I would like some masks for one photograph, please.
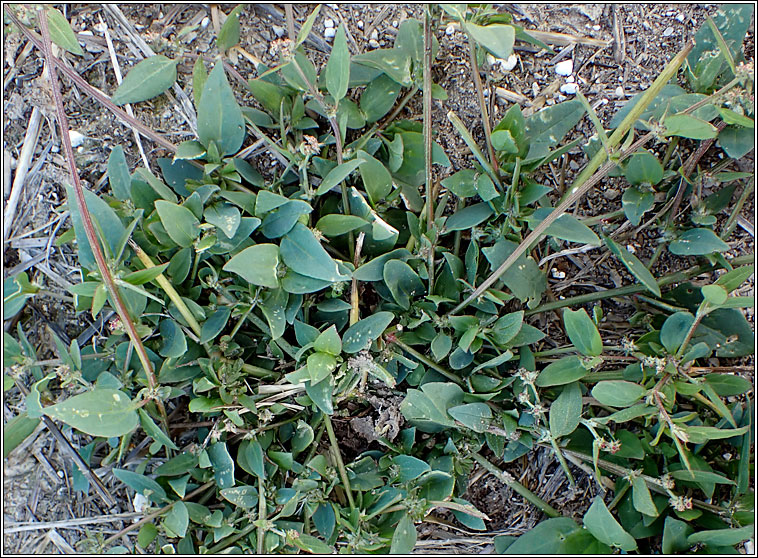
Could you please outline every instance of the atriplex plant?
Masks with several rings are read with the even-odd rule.
[[[58,344],[59,361],[40,363],[19,322],[17,339],[5,334],[6,391],[33,378],[24,413],[5,426],[6,451],[20,443],[44,414],[94,437],[80,452],[150,501],[135,544],[167,553],[264,552],[410,552],[416,543],[416,525],[436,509],[448,510],[467,529],[485,531],[489,517],[463,498],[473,466],[482,466],[551,517],[520,538],[498,536],[496,552],[545,553],[689,551],[700,545],[721,553],[753,535],[752,386],[748,380],[709,364],[709,357],[730,358],[753,353],[753,333],[739,308],[753,305],[753,298],[732,295],[753,273],[752,256],[726,257],[736,218],[752,189],[753,174],[734,171],[733,162],[753,149],[752,69],[743,62],[742,40],[752,16],[752,5],[726,5],[666,67],[649,89],[631,100],[605,129],[583,95],[525,117],[516,104],[490,129],[477,67],[473,67],[487,144],[482,151],[458,115],[447,114],[478,162],[443,179],[438,193],[435,176],[451,163],[431,134],[431,103],[447,96],[430,74],[438,46],[431,28],[439,17],[454,18],[470,40],[471,62],[477,66],[483,52],[507,59],[517,38],[545,47],[491,8],[443,5],[444,13],[401,23],[394,46],[351,56],[344,27],[338,29],[326,67],[315,68],[303,45],[320,11],[315,8],[297,34],[271,43],[280,63],[245,83],[261,108],[239,107],[220,57],[209,74],[201,57],[194,64],[191,86],[197,111],[197,138],[174,147],[132,119],[134,127],[174,153],[157,161],[162,179],[144,167],[130,173],[122,147],[113,149],[108,164],[109,193],[96,196],[78,184],[58,82],[49,39],[76,56],[82,53],[67,22],[54,8],[40,9],[41,41],[7,6],[4,13],[45,55],[74,186],[67,186],[72,225],[57,241],[75,241],[83,281],[71,289],[77,310],[98,316],[107,304],[119,313],[99,347]],[[570,462],[592,474],[599,492],[579,526],[499,468],[541,446],[551,447],[573,484]],[[548,257],[568,243],[582,245],[565,253],[606,248],[639,283],[544,303]],[[177,81],[176,59],[156,54],[133,67],[109,101],[79,77],[76,83],[110,109],[159,96]],[[543,169],[583,142],[561,142],[586,114],[596,127],[596,136],[583,146],[590,161],[555,207],[552,187],[537,181]],[[625,177],[621,210],[582,219],[566,211],[607,176]],[[371,411],[375,442],[348,460],[339,435],[341,425]],[[630,327],[622,337],[604,318],[602,304],[637,293]],[[23,274],[6,282],[5,315],[18,313],[39,288]],[[244,155],[249,134],[282,162],[272,179],[265,179]],[[642,226],[658,231],[658,246],[646,264],[623,246]],[[705,262],[657,279],[650,268],[664,252]],[[229,13],[216,42],[222,52],[239,43],[241,6]],[[528,317],[556,318],[571,344],[557,347]],[[397,119],[400,108],[423,90],[424,122]],[[120,540],[128,528],[109,539],[89,541],[99,551]],[[89,481],[74,467],[75,487],[87,493]],[[136,458],[126,459],[131,444],[146,440]],[[714,143],[727,155],[721,160],[707,156]],[[733,215],[723,224],[716,217],[728,207]],[[673,82],[682,74],[688,90]],[[738,184],[744,193],[731,203]]]

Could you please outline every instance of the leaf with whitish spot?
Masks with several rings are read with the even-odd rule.
[[[417,538],[417,532],[413,521],[406,512],[400,520],[394,531],[389,552],[391,554],[409,554],[415,546]]]
[[[466,30],[475,40],[480,45],[493,54],[496,58],[507,59],[512,53],[515,40],[515,30],[513,26],[501,24],[490,24],[486,26],[477,25],[470,22],[465,22],[464,25]]]
[[[245,509],[249,509],[258,506],[258,492],[255,487],[247,485],[241,485],[233,487],[227,488],[220,491],[222,497],[236,506]]]
[[[114,104],[121,105],[140,102],[158,96],[167,90],[175,83],[177,75],[176,67],[178,60],[172,60],[162,55],[154,55],[140,62],[129,71],[111,99]]]
[[[642,192],[638,187],[630,187],[624,190],[622,197],[622,208],[627,219],[635,226],[639,225],[643,215],[648,211],[654,207],[654,196],[652,192]]]
[[[285,264],[294,271],[311,278],[334,282],[347,280],[351,277],[340,273],[336,261],[332,259],[310,230],[301,223],[297,223],[292,230],[283,237],[280,246],[280,255]]]
[[[149,492],[148,498],[156,504],[166,501],[166,493],[162,486],[153,479],[141,474],[123,469],[112,469],[113,476],[125,484],[137,493],[145,495]]]
[[[394,313],[383,311],[374,314],[357,322],[349,327],[342,337],[342,347],[344,352],[352,354],[368,348],[372,342],[380,336],[394,319]]]
[[[241,222],[241,215],[238,208],[228,203],[216,203],[205,208],[203,215],[207,222],[215,226],[229,239],[233,238]]]
[[[181,538],[185,537],[189,523],[189,515],[186,504],[181,501],[176,501],[168,513],[164,516],[163,525],[167,531],[167,535],[171,537],[174,536]]]
[[[214,471],[216,483],[222,489],[234,486],[234,462],[229,453],[225,442],[212,443],[207,449],[208,456]]]
[[[491,408],[485,403],[470,403],[463,405],[449,408],[447,412],[456,420],[472,430],[479,433],[486,431],[492,416]]]
[[[75,428],[92,436],[100,436],[108,438],[127,434],[136,428],[139,422],[138,414],[133,403],[126,393],[113,389],[96,389],[68,398],[62,402],[42,409],[43,413],[52,418],[66,423]]]
[[[634,538],[627,532],[623,528],[613,516],[604,503],[601,496],[599,496],[594,499],[593,503],[585,514],[583,520],[584,525],[587,530],[600,541],[608,545],[616,547],[626,551],[637,550],[637,544]]]

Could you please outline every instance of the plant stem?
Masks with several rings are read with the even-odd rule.
[[[336,438],[330,416],[326,414],[323,414],[324,422],[326,429],[332,448],[334,456],[347,497],[351,509],[355,509],[355,504],[347,472],[342,459],[337,439]]]
[[[424,22],[424,53],[423,76],[423,126],[425,173],[426,206],[427,212],[427,232],[431,245],[427,259],[428,285],[428,294],[432,294],[434,286],[436,232],[434,228],[435,224],[434,213],[434,205],[436,197],[435,185],[433,179],[432,146],[432,85],[431,68],[433,60],[432,53],[432,41],[431,18],[430,12],[431,6],[427,5],[425,9]]]
[[[559,512],[516,480],[509,474],[502,471],[478,453],[472,453],[474,460],[504,483],[510,488],[522,496],[529,502],[537,507],[547,515],[552,518],[561,517],[561,513]]]
[[[464,384],[463,380],[458,376],[442,367],[430,359],[398,339],[393,342],[403,350],[408,353],[421,363],[434,370],[456,383],[460,385]]]
[[[262,477],[258,477],[258,492],[259,496],[258,507],[258,519],[260,523],[257,533],[257,551],[259,555],[263,554],[265,534],[266,530],[262,522],[267,519],[267,506],[265,496],[265,489],[263,479]]]
[[[74,190],[84,230],[94,258],[96,262],[104,283],[117,312],[132,343],[135,348],[146,375],[150,389],[155,389],[158,384],[154,371],[141,338],[122,298],[102,251],[91,216],[85,201],[83,188],[79,176],[69,134],[70,129],[63,104],[55,64],[52,59],[52,50],[47,18],[47,14],[44,8],[40,7],[37,12],[42,32],[44,51],[61,135],[61,139],[72,179],[74,184]],[[167,415],[162,401],[156,400],[166,431],[168,431]]]
[[[572,297],[544,304],[530,310],[525,310],[525,316],[599,300],[644,292],[648,289],[642,285],[631,285]],[[699,266],[695,266],[686,270],[673,273],[665,276],[658,281],[659,286],[663,286],[686,280],[706,272],[716,270],[723,266],[717,265],[704,264]],[[735,266],[753,263],[753,255],[745,255],[730,259],[729,263]]]
[[[733,231],[736,226],[738,218],[745,203],[754,189],[754,178],[751,178],[749,183],[744,189],[727,220],[721,233],[720,237],[725,240]]]
[[[500,266],[462,302],[448,313],[455,314],[476,299],[502,276],[515,262],[523,254],[535,243],[539,240],[548,227],[623,160],[632,154],[654,136],[649,132],[627,149],[619,153],[616,159],[603,164],[607,157],[606,150],[599,150],[576,179],[561,203],[541,222]],[[614,149],[623,139],[630,128],[669,80],[673,77],[694,45],[694,41],[689,41],[659,75],[640,100],[623,120],[609,139],[609,146]]]
[[[473,38],[467,34],[469,49],[469,55],[472,75],[473,77],[479,106],[481,113],[481,119],[485,135],[485,139],[488,151],[489,161],[495,175],[499,178],[500,176],[498,161],[491,140],[492,135],[490,121],[484,96],[483,89],[476,52],[476,44]]]

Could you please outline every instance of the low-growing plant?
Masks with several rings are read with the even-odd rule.
[[[295,36],[270,43],[280,62],[244,83],[260,108],[239,106],[221,57],[211,69],[198,57],[190,80],[197,113],[197,138],[175,146],[173,156],[157,159],[160,176],[143,167],[131,173],[121,146],[108,158],[109,191],[98,196],[81,188],[76,174],[66,187],[72,226],[58,241],[75,241],[83,281],[71,288],[76,310],[97,317],[107,306],[118,312],[98,349],[57,342],[59,360],[47,375],[19,323],[17,340],[5,333],[6,390],[33,377],[24,413],[5,426],[6,450],[19,444],[44,414],[94,438],[80,453],[104,467],[147,502],[135,544],[167,553],[270,552],[406,553],[417,543],[416,525],[435,509],[448,510],[466,529],[485,531],[490,517],[464,498],[473,467],[482,466],[550,517],[520,537],[495,537],[497,553],[682,552],[703,545],[711,552],[728,552],[753,533],[752,384],[708,360],[752,355],[753,333],[740,308],[754,306],[753,298],[734,294],[753,273],[752,256],[727,256],[737,214],[752,190],[753,173],[736,172],[731,163],[753,149],[753,75],[741,45],[753,13],[750,5],[724,5],[650,85],[614,116],[607,131],[582,94],[527,116],[514,104],[491,130],[487,121],[483,151],[456,113],[447,114],[477,162],[434,183],[452,163],[431,135],[431,101],[447,95],[429,76],[438,45],[430,27],[440,17],[453,18],[469,37],[474,74],[485,52],[507,59],[517,39],[548,48],[494,9],[463,4],[401,23],[393,46],[351,56],[344,27],[338,28],[326,66],[317,69],[303,46],[320,10],[315,8]],[[599,492],[579,524],[524,487],[501,466],[540,448],[551,448],[573,485],[570,462],[591,474]],[[634,283],[558,300],[547,287],[548,252],[571,253],[595,249],[621,262]],[[176,82],[176,59],[157,54],[134,66],[110,99],[116,105],[141,102],[161,94]],[[583,218],[565,211],[608,175],[625,180],[621,210]],[[590,161],[562,196],[540,178],[547,165],[582,145]],[[40,21],[48,68],[56,68],[48,40],[77,55],[76,41],[63,17],[50,7]],[[347,422],[368,410],[374,445],[353,457],[342,442]],[[636,307],[622,336],[605,320],[602,302],[632,295]],[[17,313],[39,288],[22,275],[6,284],[5,313]],[[643,263],[624,243],[642,227],[658,233],[653,256]],[[252,137],[282,163],[263,174],[246,158]],[[700,258],[699,265],[656,278],[654,264],[662,256]],[[239,7],[229,15],[217,39],[220,52],[238,44]],[[424,123],[396,116],[417,91],[424,91]],[[569,342],[545,344],[546,332],[532,316],[558,321]],[[597,130],[589,142],[564,140],[586,114]],[[136,468],[121,465],[130,445],[145,440]],[[87,493],[89,481],[74,467],[75,488]],[[54,77],[63,142],[71,150]],[[116,542],[120,535],[90,542],[100,551]],[[31,33],[7,7],[6,14],[31,38]],[[749,181],[742,196],[733,204],[736,187]],[[723,223],[717,216],[728,207],[732,215]]]

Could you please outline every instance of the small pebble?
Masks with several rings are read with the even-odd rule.
[[[601,28],[601,26],[599,25],[593,25],[592,28],[594,31],[599,31]]]
[[[334,21],[330,18],[326,18],[323,24],[325,28],[333,28],[334,26]]]
[[[373,29],[370,35],[370,39],[377,40],[378,40],[378,31],[375,29]]]
[[[210,21],[211,20],[207,17],[204,17],[201,22],[200,25],[202,29],[204,29],[209,25]]]
[[[75,130],[69,130],[69,136],[72,147],[76,148],[83,144],[85,138],[86,137],[79,132]]]
[[[566,83],[574,83],[575,81],[575,80],[574,76],[567,76],[565,80]]]
[[[539,85],[535,82],[533,82],[532,87],[533,94],[535,98],[539,95],[540,90]]]
[[[674,31],[673,27],[667,27],[664,31],[662,35],[664,36],[662,37],[668,37],[672,35]]]
[[[450,23],[446,28],[445,32],[447,36],[453,36],[456,30],[456,27],[454,23]]]
[[[637,251],[636,250],[634,246],[630,244],[629,243],[626,247],[627,251],[633,254]]]
[[[336,31],[337,30],[332,27],[328,27],[324,29],[323,36],[328,39],[332,38],[336,35]]]
[[[93,24],[93,28],[98,32],[101,33],[105,33],[105,32],[107,28],[107,24],[105,22],[101,22],[94,25]]]
[[[397,28],[399,24],[398,20],[393,20],[392,22],[392,26],[395,28]]]
[[[561,94],[557,94],[556,99],[559,101],[557,102],[562,102],[566,100],[567,98],[567,97]]]
[[[623,87],[619,86],[615,89],[615,95],[620,98],[625,98],[625,95]]]
[[[285,31],[284,27],[283,27],[276,25],[272,25],[272,29],[276,37],[280,38],[284,35]]]
[[[573,72],[573,60],[569,59],[561,62],[555,65],[555,71],[558,75],[565,76],[570,76]]]
[[[552,276],[556,279],[565,279],[567,274],[563,271],[553,268],[551,274],[552,272]]]
[[[676,20],[683,23],[685,19],[685,18],[684,14],[681,13],[676,16]]]
[[[92,36],[93,36],[93,32],[90,30],[84,30],[80,32],[81,35]]]
[[[579,165],[576,161],[572,160],[569,163],[569,168],[573,170],[577,170],[579,169]]]
[[[500,63],[501,69],[505,72],[511,71],[516,65],[518,61],[516,54],[512,54],[505,60],[501,60]]]
[[[370,39],[369,42],[369,46],[372,48],[379,48],[379,42],[375,39]]]
[[[608,200],[612,200],[616,199],[619,195],[620,194],[619,190],[611,188],[610,188],[603,190],[603,197]]]
[[[363,29],[365,24],[363,20],[359,20],[357,23],[357,27],[360,29]]]
[[[565,83],[560,87],[560,91],[568,95],[575,95],[577,91],[577,84],[573,83]]]

